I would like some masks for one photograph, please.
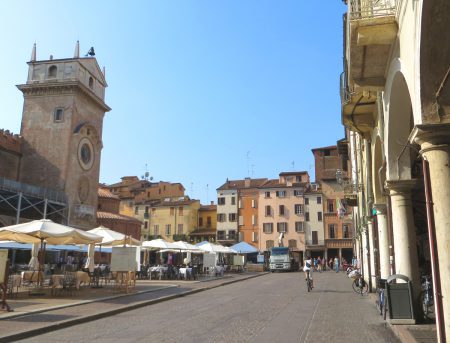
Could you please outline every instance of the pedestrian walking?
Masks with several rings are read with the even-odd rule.
[[[336,256],[334,260],[334,268],[336,273],[340,272],[339,271],[339,258]]]
[[[321,273],[322,271],[322,260],[320,256],[317,258],[317,267],[319,272]]]
[[[333,258],[330,258],[329,262],[329,266],[330,270],[333,270]]]

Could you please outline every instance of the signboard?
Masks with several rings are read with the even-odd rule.
[[[264,263],[265,259],[264,255],[262,254],[258,254],[257,257],[257,263]]]
[[[140,266],[140,250],[136,247],[113,247],[111,257],[111,271],[132,271],[134,272],[139,270]]]
[[[213,253],[203,254],[203,267],[215,267],[216,265],[216,254]]]
[[[8,251],[7,249],[3,249],[1,250],[0,251],[0,283],[7,283],[7,280],[5,280],[6,276],[5,272],[7,267]]]
[[[243,266],[244,264],[244,256],[240,255],[234,255],[233,258],[233,265],[236,266]]]

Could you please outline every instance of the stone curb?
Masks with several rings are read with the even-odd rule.
[[[265,272],[238,279],[224,282],[217,285],[191,290],[177,294],[165,296],[150,300],[146,300],[130,305],[126,305],[119,308],[98,313],[92,315],[88,315],[62,321],[49,325],[27,331],[0,337],[0,342],[11,342],[50,332],[87,322],[103,318],[132,310],[170,300],[205,291],[257,277],[268,274]],[[128,296],[127,294],[122,296]]]

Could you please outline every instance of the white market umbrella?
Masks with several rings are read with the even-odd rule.
[[[236,251],[233,251],[229,248],[225,247],[221,245],[216,244],[205,241],[205,242],[198,243],[196,246],[200,249],[207,252],[214,253],[231,253]]]
[[[115,231],[103,226],[101,226],[94,229],[87,231],[88,232],[102,237],[102,241],[96,245],[110,246],[125,245],[125,244],[132,245],[140,246],[142,242],[132,237],[119,232]]]
[[[170,244],[172,244],[174,248],[178,248],[180,251],[195,252],[202,252],[202,250],[198,247],[189,243],[182,241],[179,241],[175,242]]]
[[[94,259],[95,253],[95,245],[93,244],[89,244],[88,249],[88,254],[85,266],[83,267],[87,269],[92,273],[94,271],[95,267]]]
[[[29,263],[28,266],[30,270],[39,270],[39,261],[38,257],[40,248],[40,243],[33,243],[32,246],[31,254],[31,258]]]
[[[56,223],[47,219],[42,219],[29,222],[0,228],[0,239],[10,240],[22,243],[41,243],[44,241],[48,244],[52,245],[65,244],[81,244],[98,243],[102,241],[102,237],[71,227]]]
[[[173,243],[168,242],[162,239],[153,239],[155,240],[146,241],[142,242],[142,246],[143,248],[158,249],[175,249],[179,250],[178,248],[173,245]]]

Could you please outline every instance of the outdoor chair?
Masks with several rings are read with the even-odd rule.
[[[65,292],[69,295],[73,295],[74,291],[76,288],[76,278],[75,273],[71,272],[65,272],[64,277],[61,282],[61,287],[62,285],[61,292]]]

